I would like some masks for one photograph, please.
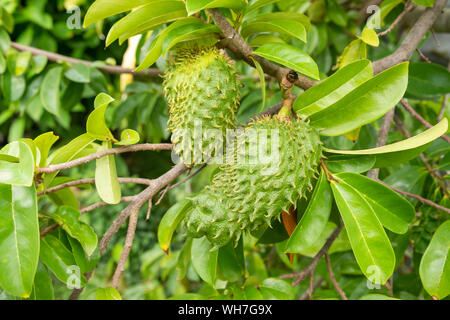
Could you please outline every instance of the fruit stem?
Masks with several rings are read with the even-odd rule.
[[[292,106],[294,101],[294,97],[290,91],[290,89],[285,90],[283,89],[282,88],[283,105],[279,112],[278,113],[278,117],[281,118],[285,118],[290,119],[291,112],[292,110]]]

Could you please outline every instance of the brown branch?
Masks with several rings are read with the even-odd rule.
[[[436,0],[434,6],[424,11],[412,28],[399,47],[396,51],[388,56],[374,62],[373,65],[374,73],[377,74],[401,62],[408,61],[428,31],[432,26],[444,8],[448,0]]]
[[[67,182],[47,189],[43,191],[38,192],[37,195],[38,196],[46,195],[55,192],[71,187],[73,187],[88,184],[95,184],[95,179],[93,178],[85,178],[87,179],[83,179],[72,181]],[[126,183],[135,184],[150,185],[153,181],[149,179],[137,178],[118,178],[119,183]]]
[[[52,173],[57,172],[61,170],[68,169],[76,166],[81,165],[100,158],[110,155],[130,152],[145,151],[168,150],[172,150],[172,144],[139,144],[135,145],[126,146],[104,150],[93,154],[64,163],[51,165],[47,167],[40,168],[36,168],[36,171],[40,173]]]
[[[394,27],[398,25],[401,20],[402,20],[406,13],[410,12],[411,10],[415,8],[415,4],[410,1],[412,0],[408,0],[403,11],[402,11],[388,28],[382,32],[378,33],[378,36],[381,37],[389,33]]]
[[[254,63],[250,57],[252,54],[253,50],[233,27],[229,23],[226,18],[222,15],[218,9],[207,9],[208,14],[211,16],[215,23],[221,30],[225,38],[220,43],[229,49],[237,56],[248,64],[254,67]],[[276,78],[280,84],[286,76],[291,71],[289,68],[285,68],[278,66],[263,58],[258,56],[252,56],[261,66],[265,73]],[[299,77],[295,82],[296,85],[304,89],[308,89],[314,85],[315,82],[304,76],[299,75]]]
[[[432,63],[432,61],[427,57],[426,57],[420,49],[416,48],[416,51],[423,60],[428,63]]]
[[[385,145],[387,141],[388,136],[392,121],[394,117],[395,113],[395,107],[392,109],[384,116],[378,136],[376,147],[381,147]],[[379,173],[379,168],[374,168],[376,169],[371,169],[367,174],[368,177],[373,179],[378,177]]]
[[[423,125],[427,128],[431,128],[434,126],[427,121],[409,105],[405,98],[400,100],[402,101],[400,101],[403,107],[415,118]],[[447,136],[447,135],[443,135],[439,138],[441,138],[447,142],[448,143],[450,143],[450,137]]]
[[[183,163],[179,163],[170,170],[163,175],[153,181],[152,185],[149,186],[136,196],[136,199],[129,204],[113,222],[109,228],[105,233],[102,238],[99,245],[100,253],[102,254],[108,245],[114,234],[118,231],[120,227],[131,214],[138,212],[140,208],[160,190],[169,184],[173,181],[184,172],[188,169]]]
[[[374,180],[382,184],[396,192],[405,196],[413,198],[423,203],[450,214],[450,209],[442,206],[432,201],[415,194],[414,194],[398,189],[387,184],[381,180],[377,179]]]
[[[322,257],[329,249],[334,241],[338,236],[343,227],[342,225],[335,229],[328,239],[324,245],[316,255],[311,263],[305,269],[300,272],[287,274],[278,277],[282,279],[287,278],[298,278],[291,284],[294,286],[298,285],[301,281],[307,277],[315,268]]]
[[[305,300],[309,298],[310,294],[311,293],[315,291],[320,285],[323,281],[324,279],[323,277],[319,277],[319,279],[314,282],[311,289],[311,285],[310,288],[298,299],[301,300]]]
[[[328,253],[325,253],[325,256],[327,267],[331,281],[336,290],[343,300],[348,300],[345,293],[340,287],[334,276],[331,263],[330,258]]]
[[[138,219],[138,211],[134,211],[129,218],[129,222],[128,229],[123,250],[122,251],[121,255],[112,280],[112,286],[118,289],[120,279],[124,271],[127,260],[133,243]]]
[[[91,67],[94,67],[103,72],[111,74],[132,74],[136,76],[159,77],[164,74],[158,69],[153,69],[151,68],[144,71],[138,72],[134,72],[133,69],[124,68],[119,66],[96,66],[93,62],[74,58],[55,53],[32,47],[20,44],[15,42],[11,42],[11,46],[17,50],[30,52],[34,55],[41,55],[46,56],[49,61],[57,62],[61,61],[65,61],[74,64],[81,63]]]

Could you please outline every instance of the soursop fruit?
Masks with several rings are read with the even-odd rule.
[[[318,175],[318,168],[322,154],[322,143],[317,132],[307,121],[299,119],[291,120],[265,116],[250,123],[237,138],[237,145],[242,147],[235,149],[234,162],[229,161],[220,166],[210,185],[206,187],[199,193],[191,198],[193,205],[191,210],[187,214],[184,221],[188,235],[192,237],[201,237],[206,235],[210,242],[218,248],[233,240],[235,245],[244,231],[253,231],[264,225],[270,225],[274,218],[279,218],[282,211],[287,211],[292,204],[296,206],[297,200],[305,196],[307,189],[311,190],[313,181]],[[263,161],[262,153],[270,154],[271,161]],[[248,150],[256,145],[260,148],[256,154]],[[257,143],[248,137],[255,136],[256,131]],[[267,151],[261,152],[263,146],[267,144]],[[241,160],[245,158],[246,164]]]
[[[234,129],[236,120],[235,116],[239,103],[239,81],[233,65],[214,47],[192,47],[179,49],[174,58],[170,63],[163,83],[165,96],[169,105],[169,117],[168,126],[172,134],[171,140],[174,146],[174,150],[185,164],[189,166],[206,163],[214,154],[217,144],[223,144],[223,139],[219,141],[211,141],[211,129],[220,131],[218,136],[223,137],[227,129]]]

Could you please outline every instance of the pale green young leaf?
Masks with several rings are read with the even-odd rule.
[[[116,204],[120,202],[121,198],[121,192],[120,185],[118,179],[116,167],[115,156],[113,155],[107,155],[109,156],[102,157],[96,160],[95,179],[95,185],[98,193],[101,199],[105,202],[109,204]],[[99,152],[100,151],[106,150],[111,148],[111,142],[107,141],[104,141],[101,148],[99,148]]]
[[[184,218],[189,209],[191,208],[192,204],[189,200],[184,200],[177,203],[167,210],[159,224],[158,231],[157,235],[159,244],[164,251],[168,252],[173,234],[177,228],[179,224]]]

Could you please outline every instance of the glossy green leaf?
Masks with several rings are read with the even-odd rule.
[[[230,281],[239,281],[244,276],[245,268],[245,262],[243,248],[243,242],[242,237],[235,248],[232,242],[230,242],[226,245],[220,248],[219,247],[218,262],[218,273],[223,280]]]
[[[192,264],[195,270],[202,280],[214,287],[215,282],[216,278],[217,266],[218,254],[218,250],[212,250],[212,246],[205,236],[201,238],[195,238],[192,243],[191,254]]]
[[[251,4],[247,6],[247,7],[245,10],[244,15],[246,15],[253,11],[254,11],[264,6],[281,1],[279,0],[258,0],[256,1],[255,1]]]
[[[0,154],[0,161],[3,161],[13,163],[19,163],[20,161],[18,157],[15,157],[10,155],[4,154]]]
[[[0,183],[25,186],[31,186],[33,182],[35,163],[33,153],[29,146],[25,143],[21,141],[16,141],[7,145],[0,150],[0,154],[3,154],[6,158],[11,160],[15,159],[19,159],[19,162],[11,161],[0,161]]]
[[[30,295],[38,264],[39,252],[39,234],[38,213],[36,193],[36,189],[33,185],[28,187],[20,186],[15,186],[0,184],[0,287],[14,296],[27,298]]]
[[[358,39],[351,42],[344,49],[342,53],[338,58],[336,65],[339,69],[343,68],[348,65],[356,61],[368,58],[367,57],[367,46],[362,40]]]
[[[265,13],[259,14],[255,16],[247,16],[244,18],[244,22],[243,26],[249,23],[254,22],[268,22],[276,20],[295,21],[293,22],[301,23],[305,28],[307,33],[310,29],[311,25],[309,18],[305,15],[298,12],[287,11],[285,12],[275,12]]]
[[[114,101],[114,99],[105,93],[100,93],[96,98],[94,103],[95,107],[94,111],[91,112],[87,120],[86,126],[86,130],[89,135],[99,140],[106,141],[116,141],[114,137],[106,124],[105,119],[105,114],[106,110],[110,103]]]
[[[395,233],[402,234],[407,232],[409,223],[414,219],[415,215],[414,207],[407,200],[391,189],[373,180],[361,175],[354,173],[339,173],[336,176],[359,192],[368,202],[384,227]]]
[[[115,287],[107,287],[105,288],[98,288],[96,294],[96,300],[122,300],[122,298],[120,294]]]
[[[120,202],[121,198],[121,192],[120,185],[118,179],[115,159],[115,155],[107,155],[109,156],[102,157],[96,160],[95,179],[95,185],[98,193],[100,197],[105,203],[112,204],[116,204]],[[100,151],[111,149],[111,142],[105,141],[102,146],[99,150]]]
[[[331,181],[331,187],[348,235],[352,248],[353,252],[360,267],[365,276],[374,284],[384,284],[393,273],[395,264],[395,257],[393,249],[385,232],[373,209],[364,197],[354,188],[342,180],[338,182]]]
[[[48,215],[56,222],[73,238],[79,241],[88,256],[92,255],[92,254],[97,246],[98,241],[97,236],[94,231],[89,225],[84,222],[80,221],[80,214],[77,210],[72,207],[68,206],[62,206],[54,213]]]
[[[415,136],[402,141],[381,147],[371,149],[359,150],[335,150],[327,148],[323,148],[326,152],[339,154],[352,155],[375,155],[377,159],[376,162],[375,167],[380,167],[391,166],[401,162],[407,161],[415,157],[427,148],[429,144],[434,140],[445,134],[448,128],[448,122],[446,117],[437,124],[431,128]]]
[[[47,111],[59,117],[60,115],[61,102],[60,99],[60,86],[63,68],[62,66],[57,66],[57,67],[50,69],[45,76],[42,82],[40,93],[40,96],[42,104]]]
[[[295,71],[317,80],[319,79],[319,74],[318,67],[314,60],[304,51],[291,45],[279,43],[269,43],[260,47],[251,54],[257,55],[269,60],[280,64],[290,68]]]
[[[303,93],[295,100],[293,108],[296,113],[309,116],[315,113],[327,108],[337,102],[363,83],[372,78],[373,74],[372,66],[369,60],[361,60],[350,64],[339,70],[331,76]]]
[[[83,63],[77,63],[71,68],[67,70],[64,74],[65,77],[70,80],[74,82],[81,83],[89,83],[90,81],[90,67]]]
[[[18,53],[16,58],[15,65],[14,76],[19,76],[25,73],[28,69],[32,56],[31,52],[25,51]]]
[[[54,300],[54,293],[53,284],[49,272],[45,266],[40,262],[39,262],[35,277],[33,284],[33,288],[30,297],[31,300]]]
[[[294,299],[294,289],[291,284],[283,280],[275,278],[267,278],[262,282],[260,286],[260,290],[263,295],[265,300],[290,300]]]
[[[317,239],[313,244],[308,247],[303,248],[301,254],[305,256],[313,258],[320,250],[325,244],[327,240],[336,228],[337,227],[335,223],[328,221],[320,234]]]
[[[286,43],[284,40],[279,37],[272,34],[259,34],[254,37],[253,36],[249,42],[249,45],[252,47],[258,47],[268,43],[275,43],[277,42],[282,43]]]
[[[140,141],[140,137],[138,132],[134,130],[130,129],[126,129],[122,131],[120,141],[115,144],[125,146],[129,145],[132,145],[137,143]]]
[[[150,30],[162,24],[182,18],[186,16],[186,11],[184,1],[165,0],[163,1],[154,1],[133,11],[113,25],[108,34],[106,41],[106,45],[108,46],[117,39],[119,39],[121,43],[130,37],[145,31]]]
[[[306,43],[306,30],[303,24],[296,21],[284,20],[273,20],[271,21],[257,21],[246,24],[241,30],[241,35],[246,38],[254,34],[266,32],[275,32],[288,35],[297,38],[302,41]]]
[[[42,167],[46,166],[49,152],[54,143],[60,138],[52,133],[54,132],[48,132],[43,134],[42,134],[35,138],[34,142],[36,146],[39,150],[41,155],[39,166]]]
[[[83,287],[86,283],[84,275],[76,271],[80,271],[76,265],[76,263],[72,253],[59,239],[49,234],[47,234],[41,241],[40,259],[52,272],[60,281],[75,288]]]
[[[378,47],[379,45],[379,39],[377,33],[372,29],[365,27],[362,32],[361,36],[359,37],[362,41],[371,46]]]
[[[188,210],[191,208],[192,204],[189,200],[185,200],[178,202],[169,209],[165,214],[161,220],[158,229],[158,241],[162,249],[166,252],[168,252],[173,234],[177,228],[179,224],[184,218]]]
[[[328,136],[335,136],[340,135],[360,127],[377,119],[383,115],[396,105],[403,96],[407,86],[408,62],[393,67],[379,74],[375,77],[365,82],[347,95],[326,109],[316,113],[310,117],[312,125],[322,130],[320,134]]]
[[[302,253],[304,249],[307,249],[315,243],[325,228],[325,227],[330,215],[332,203],[332,193],[324,171],[323,170],[320,176],[305,212],[288,241],[286,246],[285,251],[291,253]]]
[[[241,9],[245,7],[247,3],[242,0],[186,0],[186,6],[189,16],[199,11],[209,8],[215,8],[219,7],[237,9]]]
[[[147,4],[156,1],[154,0],[132,0],[126,1],[104,0],[96,0],[89,8],[88,12],[86,14],[83,27],[87,27],[92,24],[102,20],[106,18],[123,12],[129,11],[133,9]]]
[[[417,62],[415,63],[411,63],[409,67],[409,75],[407,93],[409,96],[421,98],[430,98],[450,93],[450,72],[444,67],[438,64],[423,62]]]
[[[436,230],[429,245],[421,259],[419,271],[421,280],[426,291],[432,296],[442,299],[450,294],[450,221],[446,221]]]
[[[261,113],[264,109],[265,108],[266,92],[265,75],[264,71],[261,66],[259,62],[252,57],[249,58],[253,61],[253,62],[258,73],[260,80],[262,91],[261,96],[262,94],[262,103],[261,107],[258,112],[259,113]]]
[[[95,138],[88,134],[82,134],[64,146],[60,148],[51,154],[48,160],[49,164],[57,164],[66,162],[72,160],[94,141],[95,141]],[[44,178],[44,186],[47,187],[58,173],[57,172],[50,174],[46,174]]]
[[[376,157],[373,155],[350,156],[346,155],[335,155],[327,157],[326,164],[328,170],[334,173],[345,172],[363,173],[371,169],[374,165],[376,161]]]

